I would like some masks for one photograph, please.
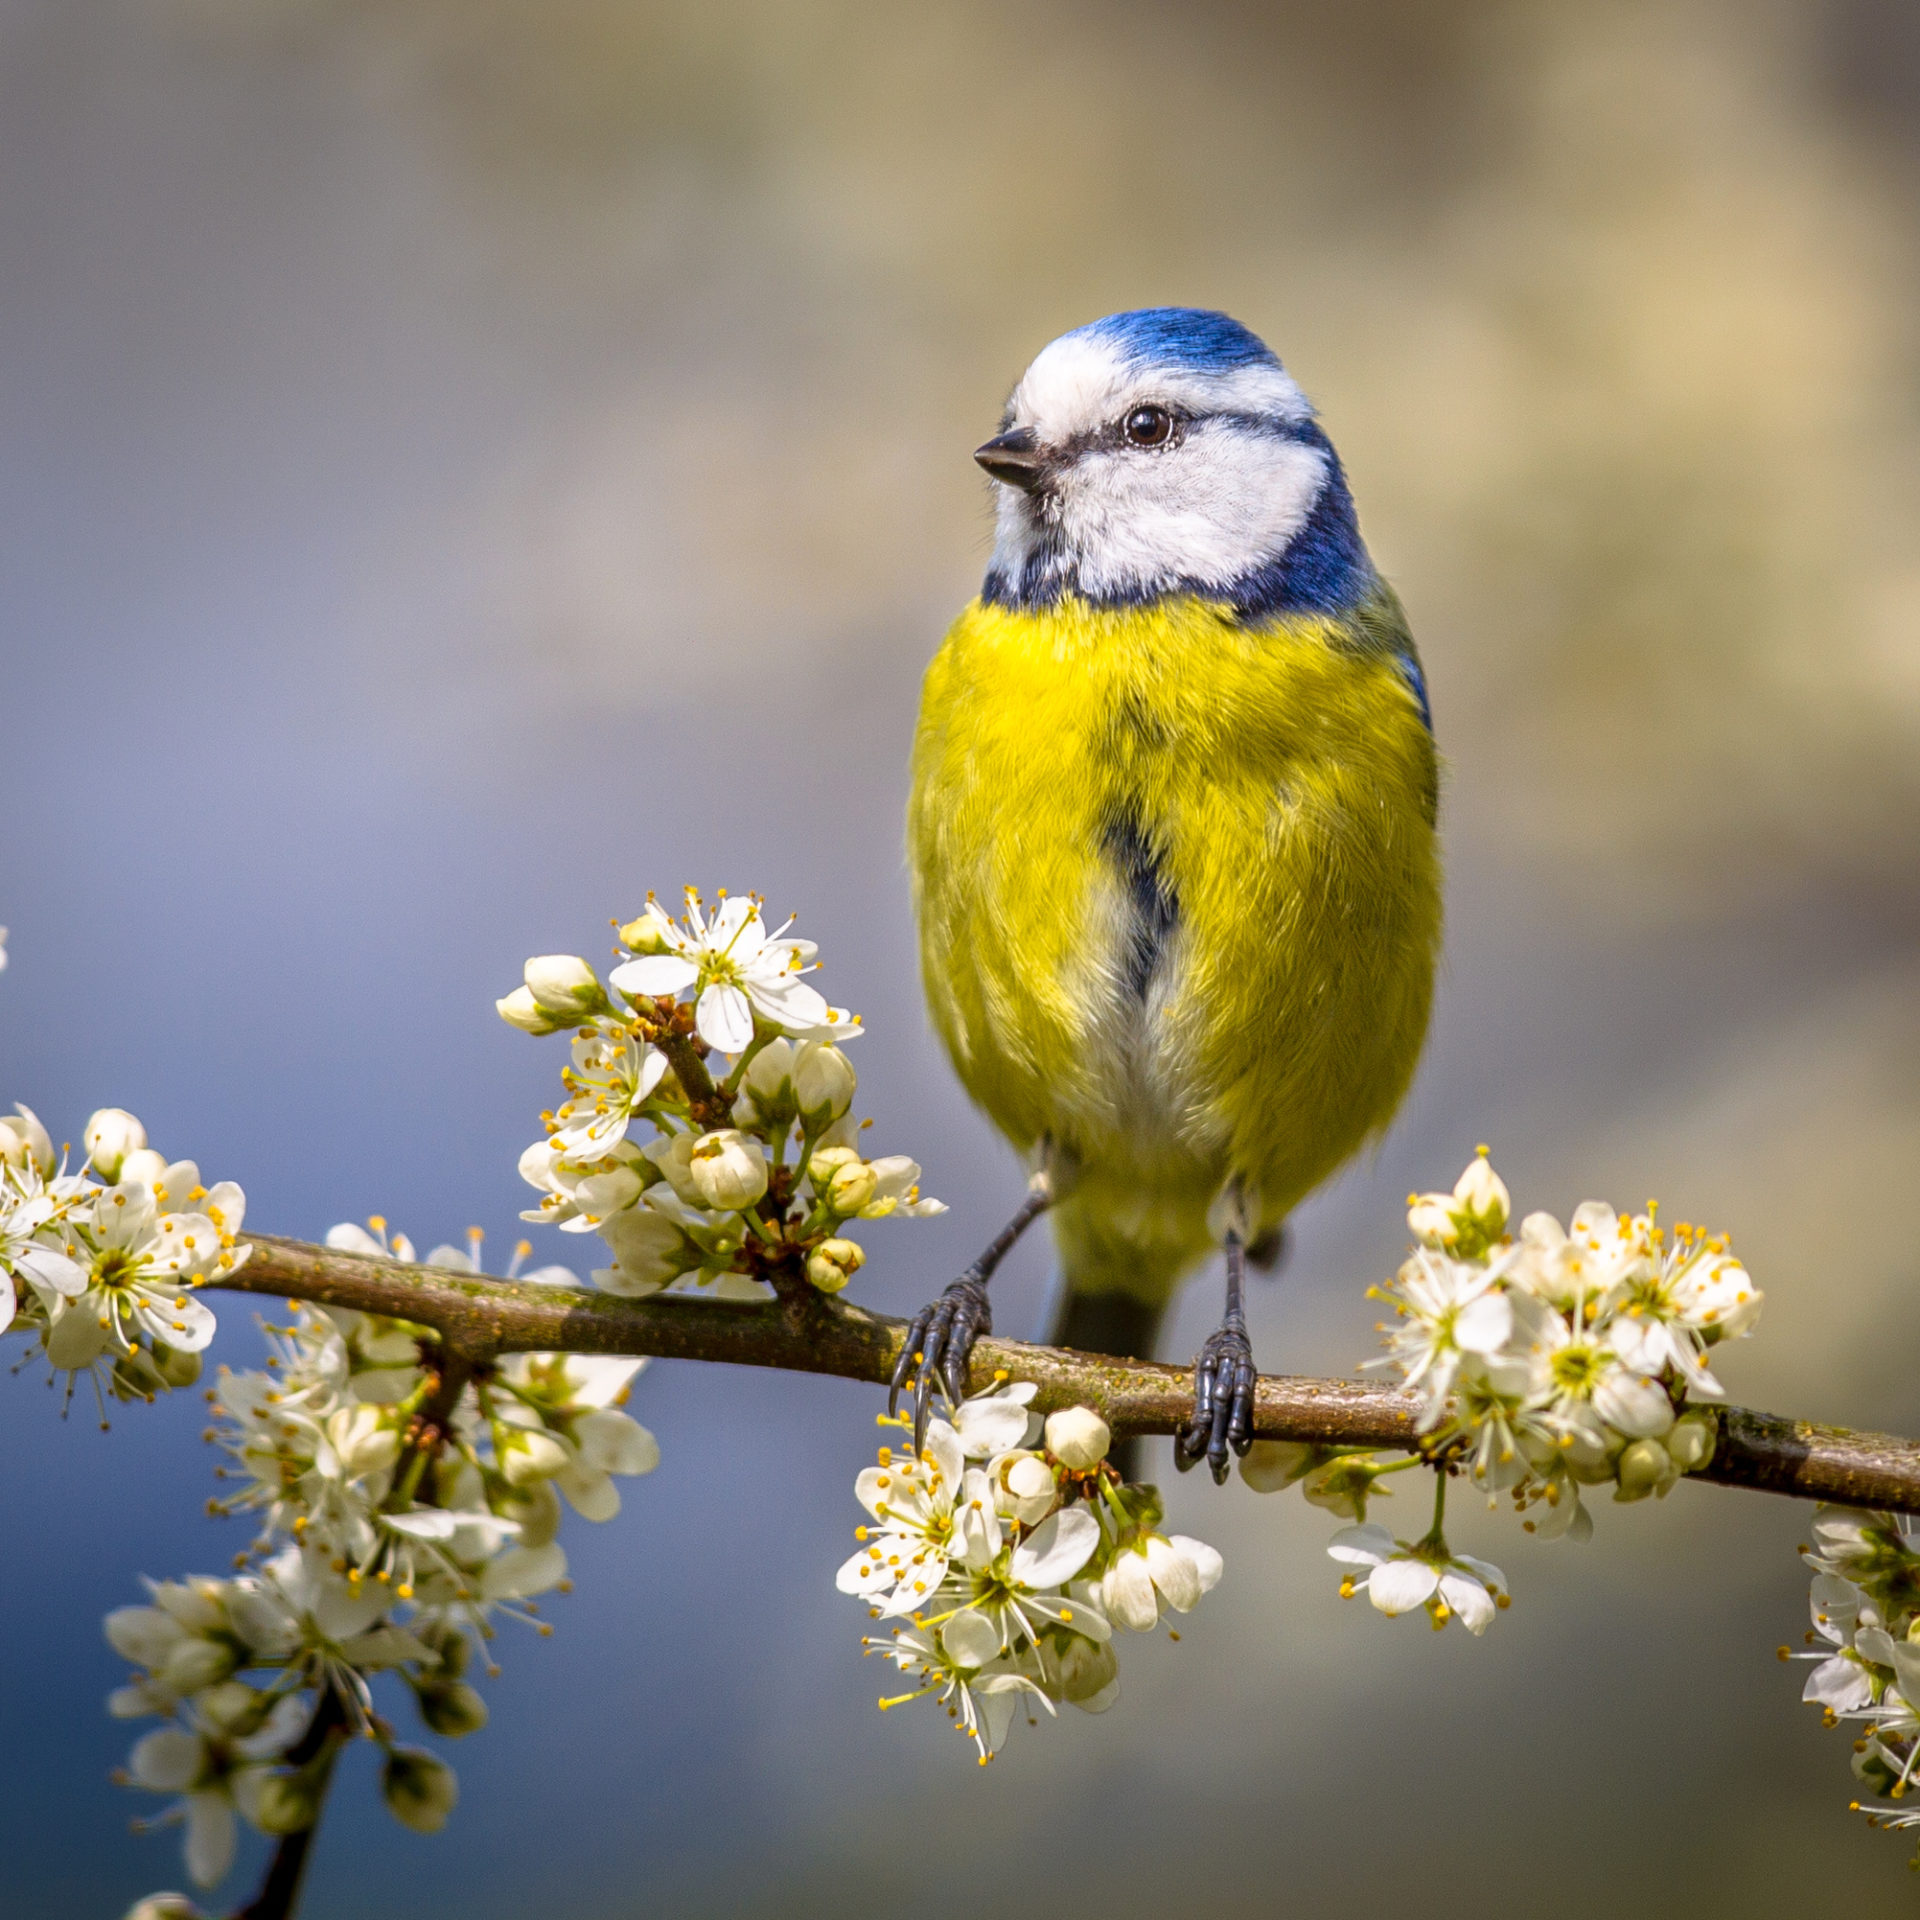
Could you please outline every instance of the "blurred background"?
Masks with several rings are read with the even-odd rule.
[[[864,1012],[862,1106],[954,1209],[940,1223],[875,1227],[857,1297],[904,1312],[952,1275],[1011,1206],[1018,1170],[954,1088],[921,1013],[900,847],[905,761],[920,673],[988,551],[986,488],[969,457],[1028,358],[1055,333],[1113,308],[1221,305],[1269,338],[1320,405],[1424,648],[1447,771],[1450,950],[1426,1068],[1385,1147],[1305,1207],[1291,1269],[1254,1300],[1255,1349],[1269,1369],[1345,1371],[1373,1347],[1366,1286],[1399,1258],[1405,1191],[1448,1182],[1485,1138],[1524,1208],[1605,1196],[1728,1227],[1770,1296],[1761,1332],[1722,1369],[1736,1399],[1845,1423],[1920,1430],[1911,1202],[1920,1155],[1920,15],[1904,0],[1489,0],[1477,4],[876,0],[0,0],[0,917],[14,929],[0,1000],[1,1087],[71,1138],[97,1104],[135,1108],[162,1147],[245,1184],[253,1226],[303,1235],[381,1209],[425,1245],[480,1223],[503,1254],[527,1195],[512,1171],[560,1061],[492,1016],[529,952],[603,949],[649,886],[759,887],[826,945],[832,996]],[[608,1527],[569,1526],[577,1585],[554,1639],[505,1638],[490,1730],[456,1752],[465,1798],[438,1841],[398,1830],[355,1765],[325,1822],[307,1910],[314,1920],[857,1914],[927,1899],[1112,1919],[1416,1901],[1428,1915],[1611,1916],[1641,1902],[1749,1915],[1908,1912],[1903,1846],[1849,1819],[1847,1757],[1772,1654],[1804,1626],[1803,1508],[1713,1489],[1600,1515],[1591,1547],[1545,1546],[1471,1513],[1460,1538],[1508,1569],[1517,1602],[1482,1643],[1338,1603],[1322,1513],[1182,1479],[1172,1521],[1224,1548],[1229,1574],[1179,1643],[1130,1643],[1119,1710],[1017,1734],[983,1774],[929,1713],[876,1715],[857,1611],[833,1592],[877,1397],[847,1384],[656,1364],[634,1395],[666,1458]],[[223,1567],[240,1532],[196,1515],[211,1482],[195,1401],[65,1425],[30,1371],[0,1397],[0,1905],[20,1916],[108,1915],[183,1874],[174,1837],[129,1838],[101,1615],[153,1576]],[[1033,1330],[1046,1259],[1034,1246],[996,1289],[1004,1331]],[[1184,1301],[1165,1354],[1190,1356],[1216,1304],[1211,1283]],[[248,1306],[230,1302],[219,1352],[249,1358]]]

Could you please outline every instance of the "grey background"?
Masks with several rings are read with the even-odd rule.
[[[1372,1347],[1365,1287],[1399,1256],[1398,1203],[1489,1139],[1523,1206],[1645,1198],[1732,1230],[1770,1299],[1759,1333],[1724,1369],[1736,1398],[1857,1424],[1920,1428],[1911,1203],[1920,1120],[1916,231],[1920,33],[1899,0],[1421,5],[616,4],[616,0],[5,0],[0,19],[0,916],[15,932],[0,995],[2,1086],[71,1137],[95,1104],[131,1105],[162,1144],[246,1185],[255,1226],[305,1234],[381,1209],[419,1238],[517,1234],[514,1164],[559,1061],[492,1018],[527,952],[603,949],[605,917],[686,882],[763,888],[827,946],[832,993],[864,1012],[863,1107],[954,1208],[940,1223],[875,1228],[859,1298],[903,1311],[958,1268],[1018,1190],[1011,1159],[955,1091],[919,1010],[899,846],[903,767],[920,671],[984,562],[988,507],[968,455],[1038,346],[1098,312],[1165,301],[1224,305],[1269,337],[1320,404],[1425,650],[1448,772],[1449,956],[1428,1063],[1391,1139],[1305,1209],[1293,1268],[1253,1304],[1267,1366],[1343,1371]],[[1182,1480],[1172,1518],[1223,1548],[1229,1573],[1180,1643],[1129,1643],[1119,1710],[1018,1733],[984,1774],[924,1715],[875,1715],[856,1611],[832,1592],[875,1398],[850,1386],[657,1365],[634,1396],[666,1457],[609,1527],[569,1531],[579,1585],[551,1642],[508,1636],[491,1729],[456,1752],[465,1798],[438,1841],[394,1828],[358,1765],[326,1818],[312,1916],[859,1914],[916,1901],[1110,1917],[1416,1902],[1429,1914],[1603,1915],[1653,1901],[1759,1915],[1908,1910],[1901,1846],[1848,1822],[1846,1756],[1771,1656],[1803,1623],[1802,1512],[1700,1488],[1600,1518],[1592,1547],[1546,1547],[1471,1513],[1460,1537],[1508,1569],[1517,1602],[1482,1643],[1338,1603],[1324,1515]],[[100,1617],[150,1574],[220,1567],[239,1535],[196,1516],[210,1467],[192,1398],[95,1429],[22,1374],[0,1398],[0,1902],[11,1915],[105,1914],[183,1876],[173,1838],[128,1838]],[[1002,1283],[1001,1326],[1030,1327],[1045,1273],[1037,1248]],[[1166,1352],[1188,1355],[1212,1312],[1210,1285],[1186,1297]],[[236,1302],[220,1350],[251,1351]]]

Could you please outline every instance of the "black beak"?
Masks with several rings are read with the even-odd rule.
[[[1049,471],[1049,463],[1041,451],[1032,429],[1022,428],[1000,434],[976,449],[974,459],[995,480],[1031,493],[1042,484]]]

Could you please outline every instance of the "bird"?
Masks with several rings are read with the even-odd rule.
[[[1295,1205],[1387,1126],[1410,1084],[1426,1039],[1442,925],[1437,759],[1426,678],[1399,599],[1368,556],[1343,464],[1301,388],[1262,338],[1217,310],[1166,307],[1115,313],[1055,338],[1030,364],[976,460],[992,482],[996,537],[980,592],[959,615],[927,671],[912,753],[907,845],[923,981],[932,1022],[967,1093],[1032,1167],[1027,1199],[975,1263],[912,1321],[891,1386],[918,1395],[917,1434],[935,1386],[961,1399],[973,1343],[992,1328],[989,1279],[1032,1221],[1050,1215],[1065,1300],[1051,1337],[1088,1350],[1150,1357],[1160,1317],[1185,1275],[1224,1248],[1225,1311],[1196,1357],[1193,1411],[1174,1443],[1183,1470],[1204,1455],[1217,1483],[1253,1440],[1254,1363],[1243,1310],[1247,1263],[1271,1263]]]

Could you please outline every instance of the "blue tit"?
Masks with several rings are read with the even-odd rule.
[[[927,673],[913,754],[908,840],[924,984],[934,1024],[968,1093],[1036,1169],[1025,1206],[974,1266],[915,1320],[894,1385],[964,1391],[971,1342],[991,1325],[986,1282],[1023,1227],[1050,1212],[1065,1291],[1057,1338],[1092,1350],[1145,1355],[1176,1284],[1218,1244],[1226,1249],[1226,1315],[1197,1358],[1193,1419],[1175,1443],[1181,1465],[1206,1455],[1217,1480],[1250,1442],[1254,1372],[1241,1298],[1246,1261],[1276,1247],[1289,1210],[1387,1124],[1409,1086],[1427,1029],[1442,910],[1436,833],[1437,765],[1424,677],[1399,601],[1367,555],[1342,463],[1299,387],[1260,338],[1219,312],[1171,308],[1113,314],[1054,340],[1031,364],[977,460],[993,480],[997,539],[980,594],[960,615]]]

